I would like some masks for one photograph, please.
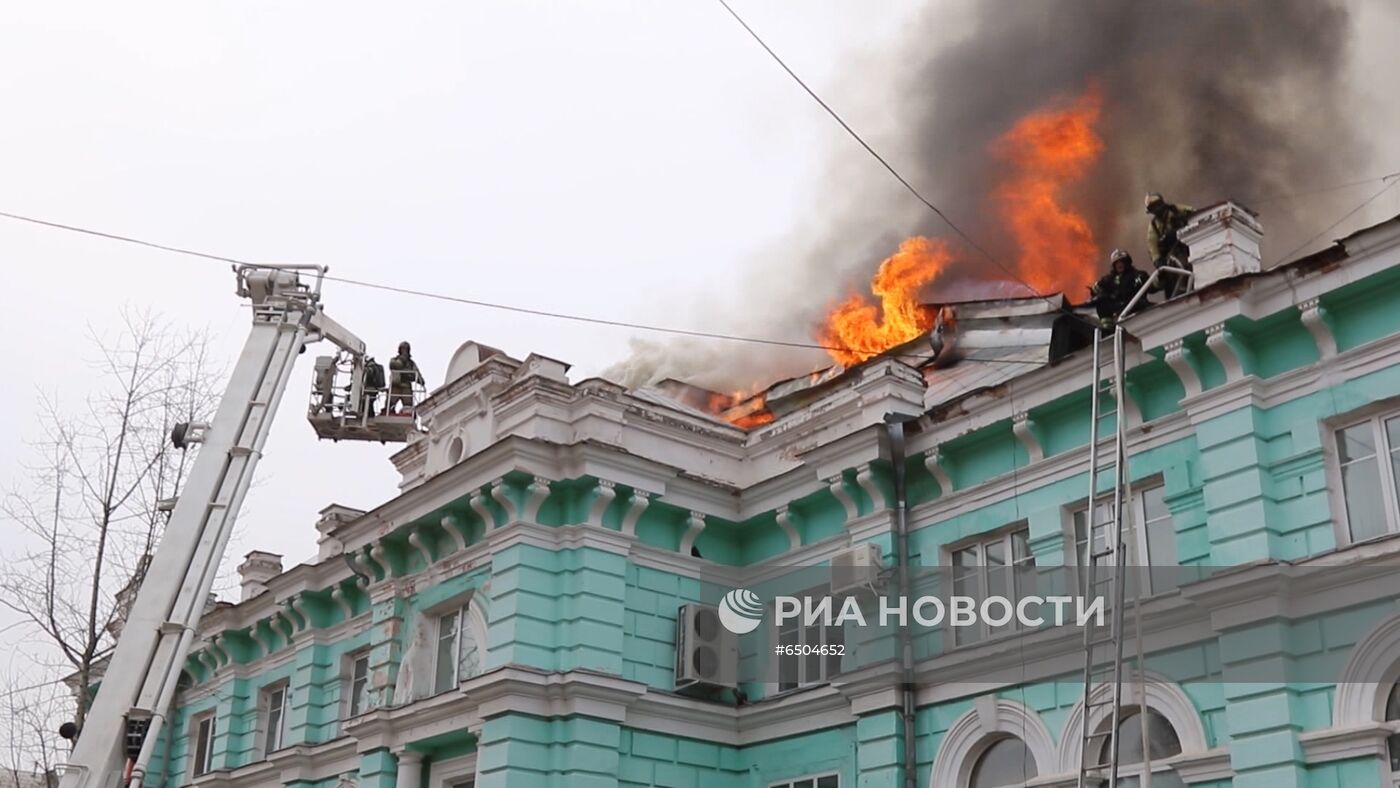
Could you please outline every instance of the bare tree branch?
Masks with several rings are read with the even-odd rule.
[[[39,460],[9,484],[0,500],[0,519],[17,526],[23,548],[6,554],[0,571],[0,606],[20,616],[21,624],[51,643],[62,663],[45,669],[67,673],[70,686],[84,688],[96,683],[124,616],[123,603],[142,580],[146,560],[158,541],[166,520],[159,501],[176,496],[190,465],[190,455],[170,447],[167,438],[175,422],[208,420],[217,404],[222,372],[212,368],[208,333],[179,331],[147,311],[125,309],[121,316],[122,329],[116,336],[103,336],[89,328],[96,354],[92,362],[91,386],[76,409],[63,407],[56,392],[38,392],[38,438],[32,445]],[[10,725],[56,731],[57,720],[25,721],[13,716]],[[52,741],[36,744],[28,756],[52,764]],[[87,711],[87,692],[80,692],[73,719],[80,727]]]

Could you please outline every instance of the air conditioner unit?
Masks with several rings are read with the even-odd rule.
[[[875,591],[880,583],[883,562],[880,550],[875,544],[863,543],[846,549],[834,555],[831,562],[831,594],[836,595],[861,590]]]
[[[677,618],[675,685],[678,690],[694,686],[717,688],[733,688],[737,685],[738,662],[737,637],[721,625],[717,609],[711,605],[687,604],[679,608]]]

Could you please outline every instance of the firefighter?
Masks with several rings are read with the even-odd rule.
[[[1178,233],[1186,224],[1194,210],[1190,206],[1168,203],[1159,192],[1146,195],[1145,208],[1150,217],[1148,231],[1148,248],[1155,268],[1167,266],[1190,270],[1189,247],[1178,238]],[[1165,293],[1168,299],[1184,294],[1190,287],[1190,279],[1183,275],[1166,272],[1160,275],[1158,285]]]
[[[395,414],[395,404],[403,404],[401,412],[406,415],[412,411],[413,403],[413,386],[424,382],[416,363],[412,358],[410,345],[406,340],[398,344],[398,354],[389,361],[390,380],[389,385],[389,396],[385,413],[388,415]]]
[[[1136,268],[1130,254],[1120,249],[1115,249],[1110,258],[1111,271],[1092,286],[1093,303],[1104,327],[1110,327],[1137,293],[1148,280],[1148,275],[1140,269]],[[1143,298],[1139,306],[1147,301]]]
[[[383,366],[371,356],[366,356],[364,363],[363,396],[368,418],[374,418],[377,414],[375,409],[378,397],[385,387],[385,375]]]

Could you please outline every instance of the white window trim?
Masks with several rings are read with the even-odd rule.
[[[790,788],[795,783],[805,780],[812,780],[814,785],[816,780],[828,777],[835,777],[837,781],[837,788],[841,788],[841,774],[837,771],[826,771],[802,775],[773,781],[768,783],[768,788]]]
[[[782,689],[781,668],[782,660],[788,656],[771,653],[770,667],[774,694],[787,694],[830,683],[835,676],[826,674],[826,656],[821,656],[822,676],[810,680],[805,676],[806,666],[806,656],[790,657],[797,660],[799,677],[795,686]],[[781,643],[781,628],[778,624],[774,606],[770,604],[768,608],[769,615],[765,618],[773,623],[768,627],[771,643],[775,646]],[[799,598],[806,596],[816,599],[830,594],[829,588],[819,586],[793,595]],[[806,645],[806,629],[799,618],[797,626],[799,637],[799,645]],[[833,611],[839,610],[841,602],[833,597]],[[833,624],[832,628],[841,629],[843,633],[842,640],[844,645],[844,627]],[[826,626],[822,626],[823,644],[825,643]]]
[[[427,632],[427,645],[431,650],[431,659],[426,661],[429,674],[427,678],[428,690],[425,694],[416,695],[415,699],[427,698],[455,690],[464,678],[459,675],[460,647],[463,630],[470,633],[477,645],[479,671],[486,668],[488,626],[484,612],[481,608],[474,592],[468,593],[440,603],[422,611],[421,617]],[[440,690],[436,687],[438,648],[441,618],[455,612],[458,617],[452,686]]]
[[[1139,696],[1144,700],[1146,708],[1161,715],[1174,729],[1182,748],[1182,756],[1202,755],[1208,751],[1205,729],[1194,703],[1179,685],[1158,674],[1148,672],[1141,686],[1135,681],[1125,684],[1123,688],[1124,708],[1137,708]],[[1070,711],[1062,725],[1062,730],[1074,734],[1062,736],[1058,747],[1059,771],[1069,773],[1078,772],[1080,762],[1081,740],[1078,732],[1082,730],[1085,707],[1082,697]],[[1098,731],[1105,728],[1111,718],[1110,709],[1103,705],[1095,705],[1090,717],[1090,729]],[[1109,684],[1097,684],[1091,694],[1093,702],[1099,704],[1113,691]]]
[[[349,652],[344,656],[341,673],[344,690],[341,706],[341,717],[342,722],[368,712],[372,707],[372,703],[367,703],[365,708],[354,710],[355,693],[354,688],[355,664],[363,657],[366,661],[366,684],[369,685],[371,676],[368,661],[371,650],[368,646]]]
[[[1014,570],[1019,565],[1014,558],[1013,534],[1026,532],[1028,546],[1030,539],[1029,524],[1027,520],[1020,520],[947,545],[941,552],[942,567],[947,573],[949,580],[949,593],[953,593],[952,580],[955,569],[953,562],[954,553],[976,546],[985,551],[985,545],[997,541],[1003,541],[1009,562],[1007,568]],[[1002,627],[994,634],[989,631],[984,622],[977,623],[982,635],[976,640],[960,642],[957,635],[959,629],[949,626],[944,628],[945,649],[969,648],[1024,633],[1018,627],[1013,619],[1012,624]],[[989,593],[988,576],[983,562],[982,571],[978,573],[978,597],[984,600]],[[1035,557],[1033,551],[1030,556],[1030,565],[1034,566]]]
[[[1352,411],[1320,421],[1321,442],[1328,488],[1329,507],[1333,516],[1335,542],[1339,546],[1351,545],[1391,537],[1400,532],[1400,490],[1396,489],[1395,480],[1389,470],[1388,452],[1378,445],[1377,458],[1382,496],[1385,503],[1388,529],[1382,534],[1360,540],[1353,539],[1346,503],[1341,468],[1342,462],[1337,441],[1340,430],[1370,421],[1382,446],[1387,441],[1383,425],[1385,418],[1400,415],[1400,399],[1392,398],[1370,404]],[[1387,462],[1380,462],[1383,456]]]
[[[189,772],[191,780],[213,771],[215,744],[217,737],[217,718],[214,710],[209,710],[192,716],[189,723],[190,728],[189,739]],[[205,721],[209,722],[209,734],[205,748],[205,760],[202,764],[197,760],[201,738],[200,729]]]
[[[273,753],[288,746],[287,737],[289,731],[288,714],[290,707],[290,680],[283,679],[266,684],[259,689],[257,713],[258,717],[257,734],[257,748],[264,760]],[[271,722],[271,699],[274,693],[281,691],[281,704],[276,733],[276,742],[270,742],[268,738],[272,735]]]
[[[442,761],[433,761],[429,763],[430,775],[429,788],[449,788],[461,782],[471,781],[475,784],[477,769],[477,753],[462,756]]]
[[[1057,753],[1055,741],[1037,711],[1012,699],[983,695],[975,699],[974,706],[951,724],[940,742],[930,773],[929,788],[944,788],[967,785],[977,761],[998,738],[1009,736],[1021,740],[1030,752],[1038,774],[1042,776],[1064,772],[1077,772],[1077,765],[1071,770],[1056,769]],[[1078,736],[1067,736],[1063,738],[1078,740]]]
[[[1131,483],[1131,496],[1128,501],[1133,536],[1129,544],[1128,567],[1179,566],[1180,544],[1176,545],[1178,552],[1178,564],[1154,564],[1150,553],[1145,492],[1155,489],[1163,489],[1165,497],[1164,483],[1160,475]],[[1082,563],[1074,522],[1076,513],[1085,512],[1088,517],[1090,508],[1088,499],[1082,499],[1065,508],[1063,537],[1067,559],[1066,563],[1074,565],[1076,586],[1082,588],[1085,581],[1083,573],[1087,567]],[[1151,573],[1143,573],[1149,587],[1147,596],[1174,591],[1175,587],[1159,592],[1153,589]],[[1097,496],[1096,503],[1111,502],[1112,492]],[[1172,523],[1175,534],[1175,519],[1169,512],[1168,518]],[[1086,519],[1086,527],[1091,527],[1090,521]]]

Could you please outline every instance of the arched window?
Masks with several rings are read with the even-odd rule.
[[[1019,737],[1005,736],[994,741],[978,758],[971,772],[968,788],[1005,788],[1024,785],[1029,779],[1039,776],[1033,755],[1025,743]]]
[[[1152,770],[1152,788],[1186,788],[1186,783],[1169,767],[1163,764],[1163,760],[1181,754],[1183,750],[1177,733],[1167,719],[1150,709],[1144,714],[1137,710],[1127,712],[1120,720],[1118,729],[1119,747],[1119,788],[1140,788],[1146,769]],[[1106,763],[1110,757],[1110,742],[1105,735],[1099,762]],[[1148,761],[1144,766],[1143,731],[1144,719],[1147,725]]]
[[[1387,740],[1389,767],[1394,781],[1400,781],[1400,732],[1390,734]],[[1393,722],[1400,721],[1400,684],[1394,684],[1391,688],[1386,701],[1384,716],[1386,722]]]

